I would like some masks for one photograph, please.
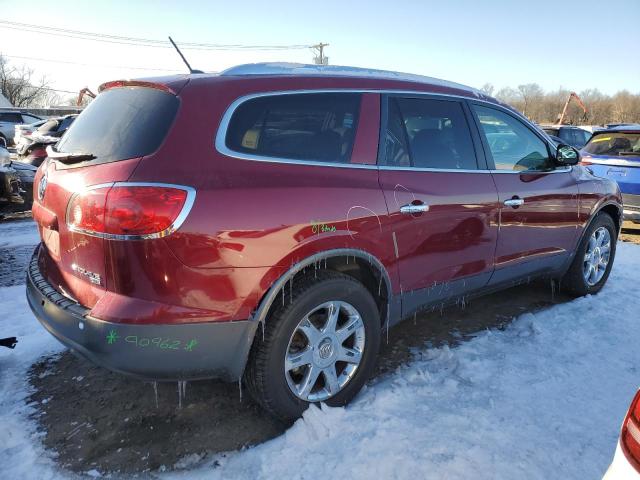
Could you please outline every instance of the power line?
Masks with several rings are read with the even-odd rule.
[[[120,66],[116,65],[89,64],[85,63],[69,61],[42,58],[1,54],[0,55],[8,58],[55,63],[74,65],[92,67],[123,69],[127,69],[149,71],[172,72],[181,72],[184,70],[170,69],[166,69],[147,67]]]
[[[152,39],[87,32],[76,30],[14,22],[4,20],[0,20],[0,28],[4,28],[63,37],[94,41],[127,45],[161,48],[172,48],[170,44],[164,40]],[[220,44],[189,42],[179,42],[181,48],[192,50],[278,50],[307,49],[313,47],[310,45],[302,44],[280,45],[254,45],[232,44]]]

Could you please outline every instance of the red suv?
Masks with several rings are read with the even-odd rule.
[[[28,269],[27,296],[32,309],[47,330],[65,344],[100,365],[145,379],[173,381],[204,378],[243,379],[253,396],[271,413],[284,418],[298,417],[310,402],[344,405],[359,391],[373,370],[382,330],[424,308],[443,305],[541,276],[562,281],[562,286],[578,295],[599,292],[610,273],[621,220],[621,197],[616,184],[575,165],[579,155],[571,146],[558,146],[517,112],[474,89],[430,78],[354,68],[267,64],[235,67],[219,75],[193,75],[107,83],[49,154],[35,178],[33,215],[43,238]]]

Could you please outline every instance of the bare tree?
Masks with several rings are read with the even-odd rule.
[[[49,82],[44,76],[35,81],[33,70],[24,66],[18,67],[10,65],[6,58],[0,55],[0,91],[15,107],[27,107],[43,105],[52,92],[49,86]]]
[[[534,120],[539,120],[539,112],[533,110],[537,110],[531,107],[535,104],[538,104],[540,99],[545,95],[541,87],[535,83],[531,83],[529,84],[524,84],[517,87],[518,92],[524,103],[523,110],[523,114]]]
[[[480,89],[482,92],[489,96],[493,96],[494,88],[494,86],[490,83],[485,83]]]

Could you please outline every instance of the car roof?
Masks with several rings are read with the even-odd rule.
[[[479,91],[471,87],[457,83],[431,77],[407,73],[347,66],[306,64],[280,62],[276,63],[256,63],[239,65],[225,70],[218,75],[223,76],[309,76],[367,78],[394,80],[441,86],[474,92]]]
[[[133,82],[150,82],[164,85],[177,94],[187,83],[196,85],[213,84],[241,81],[246,84],[249,91],[263,89],[264,91],[318,89],[405,90],[450,94],[482,99],[505,106],[506,105],[472,87],[432,77],[399,72],[346,66],[301,64],[295,63],[255,63],[235,66],[218,73],[199,73],[137,79]],[[104,84],[105,88],[110,88],[109,84],[117,84],[117,81]]]
[[[640,123],[635,125],[627,125],[608,128],[594,132],[594,135],[598,134],[609,133],[640,133]]]

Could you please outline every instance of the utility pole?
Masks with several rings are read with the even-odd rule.
[[[314,57],[314,63],[320,65],[327,65],[328,63],[328,57],[324,57],[324,47],[326,47],[330,45],[328,43],[324,43],[320,43],[311,47],[314,50],[319,53]]]

